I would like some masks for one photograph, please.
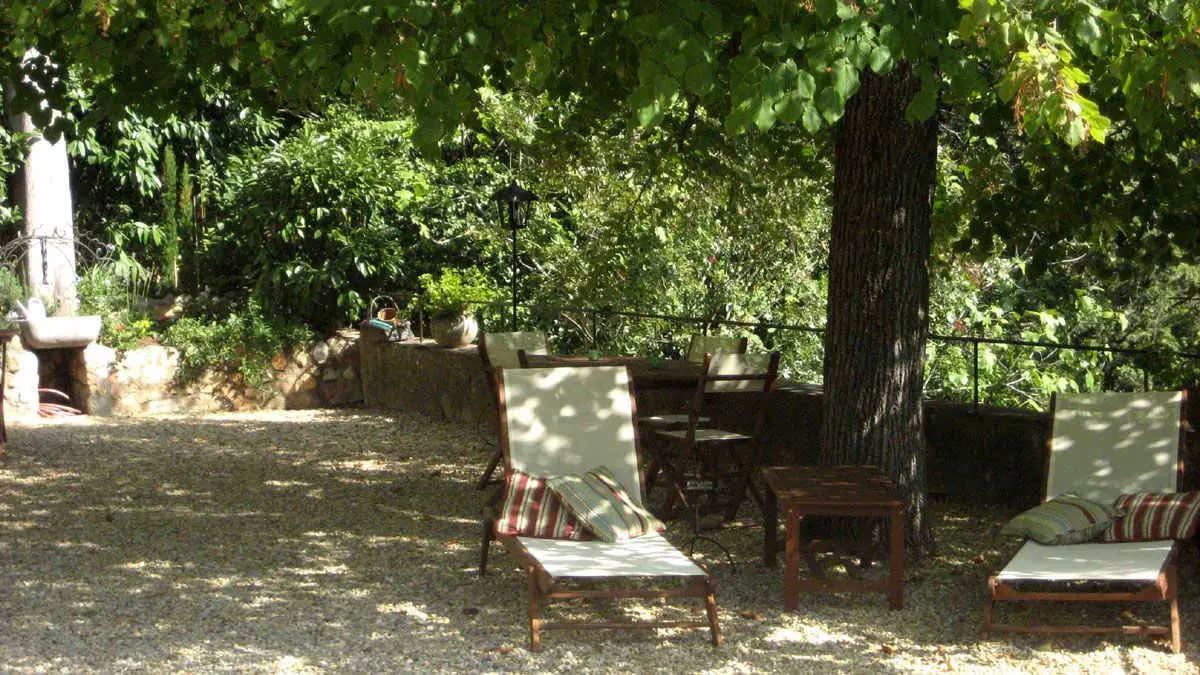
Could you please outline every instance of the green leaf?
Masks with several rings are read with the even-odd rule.
[[[1087,134],[1086,124],[1083,119],[1077,117],[1072,120],[1068,127],[1065,140],[1071,147],[1075,147],[1082,143]]]
[[[1078,39],[1089,46],[1095,52],[1097,52],[1099,45],[1097,44],[1102,36],[1100,25],[1096,17],[1091,15],[1086,15],[1076,26],[1075,34]]]
[[[830,124],[837,122],[843,115],[845,110],[845,100],[835,88],[831,87],[823,88],[817,98],[817,104],[821,117]]]
[[[656,77],[662,72],[661,64],[650,54],[643,50],[642,56],[638,63],[638,80],[643,83],[653,82]]]
[[[796,86],[796,92],[802,97],[806,99],[812,99],[816,91],[816,81],[812,74],[806,71],[800,70],[797,75]]]
[[[633,90],[630,94],[628,102],[630,107],[634,109],[640,109],[650,104],[654,98],[652,89],[648,86],[644,84]]]
[[[838,7],[841,3],[840,0],[815,0],[814,7],[819,17],[824,21],[828,21],[838,14]]]
[[[876,47],[868,40],[854,40],[846,50],[846,56],[858,70],[863,70],[869,63],[871,59],[871,53]]]
[[[675,96],[679,90],[679,82],[665,73],[660,73],[654,80],[654,89],[657,96],[661,99],[669,99]]]
[[[706,62],[700,62],[694,64],[687,69],[684,75],[683,84],[686,90],[691,93],[699,95],[703,95],[711,91],[714,85],[714,73],[711,65]]]
[[[734,107],[725,121],[725,126],[728,131],[733,134],[738,134],[743,133],[748,130],[752,121],[753,113],[752,109],[753,101],[749,100],[745,100]]]
[[[677,78],[682,76],[688,65],[687,58],[681,53],[676,52],[665,57],[665,62],[670,75]]]
[[[796,92],[792,91],[784,98],[775,104],[775,111],[777,118],[777,122],[784,124],[792,124],[800,120],[804,110],[805,102],[803,98]]]
[[[821,115],[815,106],[810,103],[806,103],[803,108],[802,117],[802,125],[810,134],[814,134],[818,132],[822,125],[822,120]]]
[[[644,128],[652,127],[660,122],[663,117],[663,111],[659,102],[656,100],[648,104],[637,109],[636,114],[638,125]]]
[[[755,124],[759,130],[766,130],[771,128],[775,124],[776,116],[774,105],[770,100],[762,100],[759,105],[754,120]]]
[[[890,50],[886,45],[880,44],[874,47],[871,52],[868,59],[870,68],[876,73],[881,74],[885,74],[891,71],[894,67],[895,63]]]
[[[938,93],[936,85],[931,82],[923,82],[921,88],[910,102],[905,114],[907,119],[911,121],[923,121],[929,119],[936,111]]]
[[[843,101],[848,100],[859,89],[859,77],[857,69],[848,61],[844,60],[840,60],[834,64],[834,88],[837,92]]]
[[[965,0],[959,4],[964,9],[969,5],[973,18],[981,24],[989,21],[991,9],[988,0]]]

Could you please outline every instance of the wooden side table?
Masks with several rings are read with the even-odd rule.
[[[903,609],[903,570],[905,550],[903,502],[891,480],[872,466],[834,466],[830,467],[784,466],[763,469],[765,480],[786,517],[785,570],[785,611],[797,609],[800,592],[886,592],[891,610]],[[883,517],[889,520],[889,574],[886,581],[826,579],[816,560],[814,543],[804,534],[802,518],[808,516]],[[769,508],[764,556],[766,564],[773,564],[776,550],[775,510]],[[799,569],[802,556],[816,578],[800,580]]]

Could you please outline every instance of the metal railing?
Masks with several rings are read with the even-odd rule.
[[[776,348],[779,332],[816,337],[823,336],[824,328],[787,323],[732,320],[709,317],[687,316],[606,308],[520,304],[518,308],[519,316],[514,320],[511,307],[504,303],[479,303],[477,314],[483,331],[494,325],[494,330],[511,330],[515,324],[525,329],[537,327],[552,335],[560,349],[594,350],[619,343],[619,335],[605,335],[611,321],[625,322],[658,321],[669,327],[691,327],[691,331],[705,333],[723,328],[741,329],[759,337],[765,348]],[[1070,350],[1130,359],[1151,359],[1172,357],[1200,363],[1200,352],[1132,347],[1116,347],[1067,342],[997,338],[969,335],[944,335],[932,333],[927,337],[932,345],[963,345],[970,351],[970,403],[977,407],[982,403],[980,368],[980,351],[983,346],[1009,347],[1032,350]],[[678,356],[682,336],[672,334],[668,329],[662,329],[663,338],[656,341],[662,356]],[[427,335],[425,314],[417,303],[415,331],[423,337]],[[1152,382],[1150,369],[1143,365],[1132,364],[1140,372],[1142,389],[1149,390]],[[808,365],[808,371],[818,377],[823,372],[820,361]],[[790,370],[803,370],[798,363],[789,363]],[[823,343],[817,345],[823,360]]]

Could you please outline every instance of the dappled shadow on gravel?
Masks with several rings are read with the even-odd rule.
[[[415,417],[343,411],[238,414],[121,420],[81,419],[11,425],[7,456],[0,468],[0,651],[5,672],[604,672],[616,670],[714,672],[1126,671],[1193,672],[1200,661],[1191,641],[1200,641],[1200,588],[1193,551],[1181,560],[1186,653],[1172,656],[1162,643],[1132,638],[1016,638],[986,641],[979,637],[987,576],[1013,547],[992,534],[1008,513],[938,504],[939,556],[907,571],[907,610],[888,612],[883,596],[804,596],[799,612],[783,613],[781,574],[760,564],[762,529],[756,526],[716,533],[738,559],[736,572],[717,555],[701,556],[716,576],[726,646],[711,650],[702,631],[550,633],[542,655],[526,651],[525,577],[497,547],[489,576],[477,577],[479,492],[472,485],[491,449],[488,439],[449,424]],[[678,616],[691,607],[649,602],[601,608],[603,613]],[[677,524],[667,534],[681,544],[688,537]],[[1101,607],[1092,611],[1116,615],[1126,607]],[[1157,607],[1135,610],[1157,619]]]

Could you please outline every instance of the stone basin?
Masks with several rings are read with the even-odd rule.
[[[85,346],[96,340],[101,329],[101,317],[97,315],[88,316],[32,318],[21,322],[22,339],[28,347],[35,349],[69,348]]]

